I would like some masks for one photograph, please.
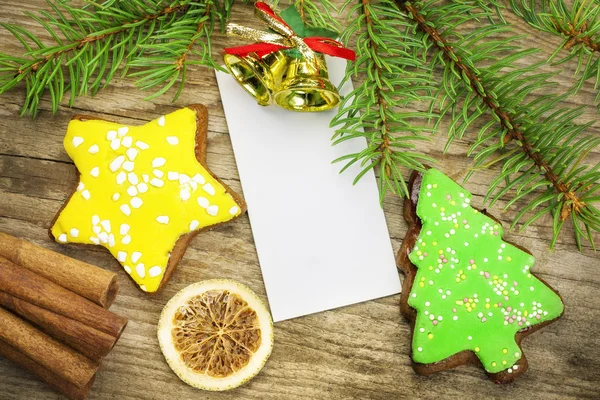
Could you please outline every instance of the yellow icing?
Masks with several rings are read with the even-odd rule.
[[[65,149],[74,162],[81,175],[79,186],[60,214],[51,231],[58,242],[67,243],[100,244],[109,250],[144,292],[156,292],[161,282],[173,247],[181,235],[233,219],[241,213],[240,206],[233,197],[195,158],[196,114],[192,109],[184,108],[141,126],[127,126],[99,120],[71,120],[64,141]]]

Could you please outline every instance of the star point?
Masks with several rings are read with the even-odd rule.
[[[163,284],[163,279],[170,268],[174,268],[185,251],[185,245],[181,245],[181,237],[236,218],[246,210],[244,201],[208,170],[205,164],[207,113],[203,106],[189,106],[140,126],[131,126],[85,117],[75,117],[69,125],[64,141],[65,149],[74,162],[80,174],[80,181],[77,188],[59,212],[51,229],[52,236],[61,243],[80,243],[101,245],[108,249],[134,281],[146,292],[156,292]]]

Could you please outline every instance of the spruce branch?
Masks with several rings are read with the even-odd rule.
[[[575,75],[578,79],[574,86],[575,92],[579,90],[587,80],[592,79],[596,92],[600,84],[600,4],[592,0],[575,0],[568,4],[563,0],[543,0],[536,2],[532,0],[510,0],[510,4],[513,11],[535,29],[560,37],[563,41],[550,58],[556,66],[574,59],[577,63]],[[595,100],[600,108],[600,92],[598,92]]]
[[[229,17],[231,6],[234,0],[152,0],[110,1],[100,4],[89,2],[82,8],[74,7],[61,0],[46,0],[53,13],[44,11],[26,14],[47,31],[54,43],[48,44],[37,38],[33,32],[15,24],[2,24],[23,46],[23,56],[0,54],[0,95],[25,81],[26,97],[21,113],[36,116],[41,97],[46,93],[50,94],[53,112],[57,112],[58,106],[66,93],[70,92],[69,106],[73,105],[77,97],[88,94],[93,95],[111,82],[117,72],[137,78],[139,88],[156,90],[149,98],[161,95],[179,81],[179,87],[173,99],[178,97],[182,91],[188,66],[194,64],[217,67],[211,56],[211,35],[216,25],[224,26]]]
[[[338,11],[337,7],[329,0],[323,0],[316,2],[313,0],[295,0],[294,4],[300,13],[302,19],[310,25],[339,31],[340,27],[341,27],[334,15],[337,15]]]
[[[338,14],[338,8],[333,4],[331,0],[322,0],[318,1],[312,0],[293,0],[293,4],[298,11],[302,20],[309,26],[326,28],[335,31],[340,31],[340,25],[334,16]],[[273,0],[273,8],[276,8],[281,3],[280,0]]]
[[[431,116],[428,112],[416,112],[405,109],[410,102],[427,99],[432,93],[430,70],[418,56],[419,43],[411,39],[411,25],[392,0],[375,1],[361,0],[352,7],[353,0],[348,0],[343,7],[351,7],[348,18],[350,23],[341,38],[347,44],[354,36],[356,40],[357,61],[352,65],[348,65],[345,81],[355,77],[362,79],[352,93],[343,100],[331,125],[337,128],[333,143],[338,144],[350,139],[363,138],[367,140],[367,148],[362,152],[341,157],[333,162],[345,162],[342,172],[351,166],[358,163],[361,169],[356,178],[355,183],[370,170],[378,167],[380,174],[379,184],[381,202],[388,191],[401,196],[409,194],[403,175],[402,167],[424,170],[424,163],[435,163],[433,159],[416,150],[419,141],[428,140],[424,133],[431,133],[431,128],[424,127]]]
[[[217,69],[221,67],[211,58],[211,43],[210,38],[218,21],[225,23],[228,19],[233,0],[225,0],[221,8],[218,0],[206,0],[201,3],[194,3],[194,8],[187,10],[185,17],[168,24],[153,36],[149,42],[141,45],[142,55],[131,60],[129,66],[140,70],[129,74],[129,76],[138,78],[137,85],[144,90],[159,88],[156,92],[146,98],[147,100],[155,98],[163,94],[179,81],[179,87],[175,95],[174,100],[178,98],[184,88],[188,65],[202,65]],[[200,50],[195,50],[195,45],[199,45]],[[197,59],[192,58],[197,55]]]
[[[527,197],[533,197],[516,216],[513,227],[527,215],[527,219],[522,225],[522,229],[549,212],[553,217],[554,236],[552,242],[553,246],[566,219],[572,219],[578,247],[584,237],[594,246],[592,231],[600,231],[600,211],[596,206],[600,199],[599,166],[582,166],[583,157],[600,144],[600,138],[581,134],[587,126],[574,124],[575,119],[582,113],[583,109],[551,111],[557,103],[566,96],[544,95],[533,101],[527,101],[527,96],[539,87],[553,85],[548,79],[553,75],[536,72],[538,65],[515,69],[514,62],[532,53],[513,44],[519,36],[513,35],[503,40],[491,40],[488,35],[510,34],[510,28],[499,23],[473,29],[469,34],[463,35],[456,28],[472,19],[490,15],[489,11],[478,8],[475,3],[404,2],[397,0],[398,5],[408,14],[421,34],[417,39],[428,41],[434,53],[432,64],[443,68],[443,76],[434,105],[439,107],[441,116],[450,114],[452,122],[449,131],[449,144],[453,139],[462,137],[473,122],[486,115],[492,116],[481,130],[469,153],[475,157],[475,167],[489,167],[493,162],[503,161],[502,171],[491,184],[486,199],[494,203],[510,191],[514,196],[504,209]],[[489,162],[500,152],[501,156]]]

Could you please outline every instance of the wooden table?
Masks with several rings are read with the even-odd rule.
[[[55,244],[48,238],[47,231],[50,222],[76,182],[76,169],[63,148],[62,141],[69,119],[77,112],[131,124],[141,123],[191,103],[205,103],[210,111],[208,156],[209,167],[237,192],[242,192],[221,103],[213,71],[194,67],[182,96],[174,105],[167,94],[151,102],[142,101],[146,94],[134,89],[131,80],[117,80],[94,98],[79,98],[73,110],[63,106],[53,117],[47,97],[42,103],[40,116],[35,120],[17,117],[24,90],[15,90],[0,97],[0,230],[119,273],[121,292],[112,310],[131,319],[129,325],[115,349],[105,360],[89,399],[333,399],[366,398],[372,399],[413,398],[600,398],[600,258],[586,243],[581,253],[576,250],[570,226],[565,229],[552,253],[547,249],[551,234],[550,219],[542,219],[521,233],[511,232],[505,237],[530,249],[537,259],[534,271],[560,292],[567,306],[563,318],[526,339],[523,346],[530,365],[529,371],[517,382],[502,387],[491,383],[480,368],[469,366],[427,377],[416,376],[411,369],[409,324],[399,314],[399,295],[279,323],[275,327],[275,348],[263,371],[246,386],[224,393],[209,393],[196,390],[181,382],[169,368],[160,352],[156,337],[156,324],[162,307],[178,291],[192,282],[219,277],[232,278],[247,284],[266,300],[259,264],[247,216],[200,235],[193,241],[177,271],[161,293],[151,298],[137,290],[116,261],[102,248],[93,246],[79,247]],[[60,399],[51,390],[5,360],[0,360],[0,399]],[[465,141],[458,141],[443,155],[445,125],[427,149],[428,154],[438,159],[444,171],[458,178],[469,164],[466,151],[476,132],[472,130]],[[34,26],[21,12],[46,7],[43,0],[3,0],[0,4],[0,21]],[[407,228],[401,214],[402,200],[388,196],[384,207],[393,246],[397,251]],[[532,35],[534,39],[522,41],[523,45],[542,45],[544,51],[526,60],[527,64],[542,60],[560,43],[557,39],[528,28],[507,10],[507,19]],[[486,171],[475,175],[466,186],[474,195],[473,204],[478,207],[494,172]],[[594,93],[590,83],[561,107],[593,103]],[[556,79],[560,85],[555,91],[564,91],[573,83],[571,62]],[[17,47],[6,30],[0,29],[0,51],[17,53]],[[491,209],[506,225],[511,222],[519,205],[502,214],[502,202]],[[235,6],[235,21],[251,21],[250,6]],[[581,122],[596,118],[595,109],[590,106]],[[218,35],[214,52],[222,48],[226,40]],[[600,162],[599,148],[590,159]],[[600,134],[596,125],[588,131]]]

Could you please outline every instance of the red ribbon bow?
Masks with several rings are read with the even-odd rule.
[[[224,49],[225,53],[243,57],[251,53],[255,53],[261,58],[268,54],[281,50],[307,46],[313,51],[348,60],[354,61],[356,56],[354,51],[344,47],[339,41],[324,37],[311,37],[301,38],[295,34],[292,28],[276,14],[270,6],[263,2],[257,2],[255,6],[257,10],[257,16],[267,23],[271,29],[275,30],[278,33],[270,33],[258,31],[233,24],[228,25],[228,33],[246,37],[256,37],[262,42]]]

